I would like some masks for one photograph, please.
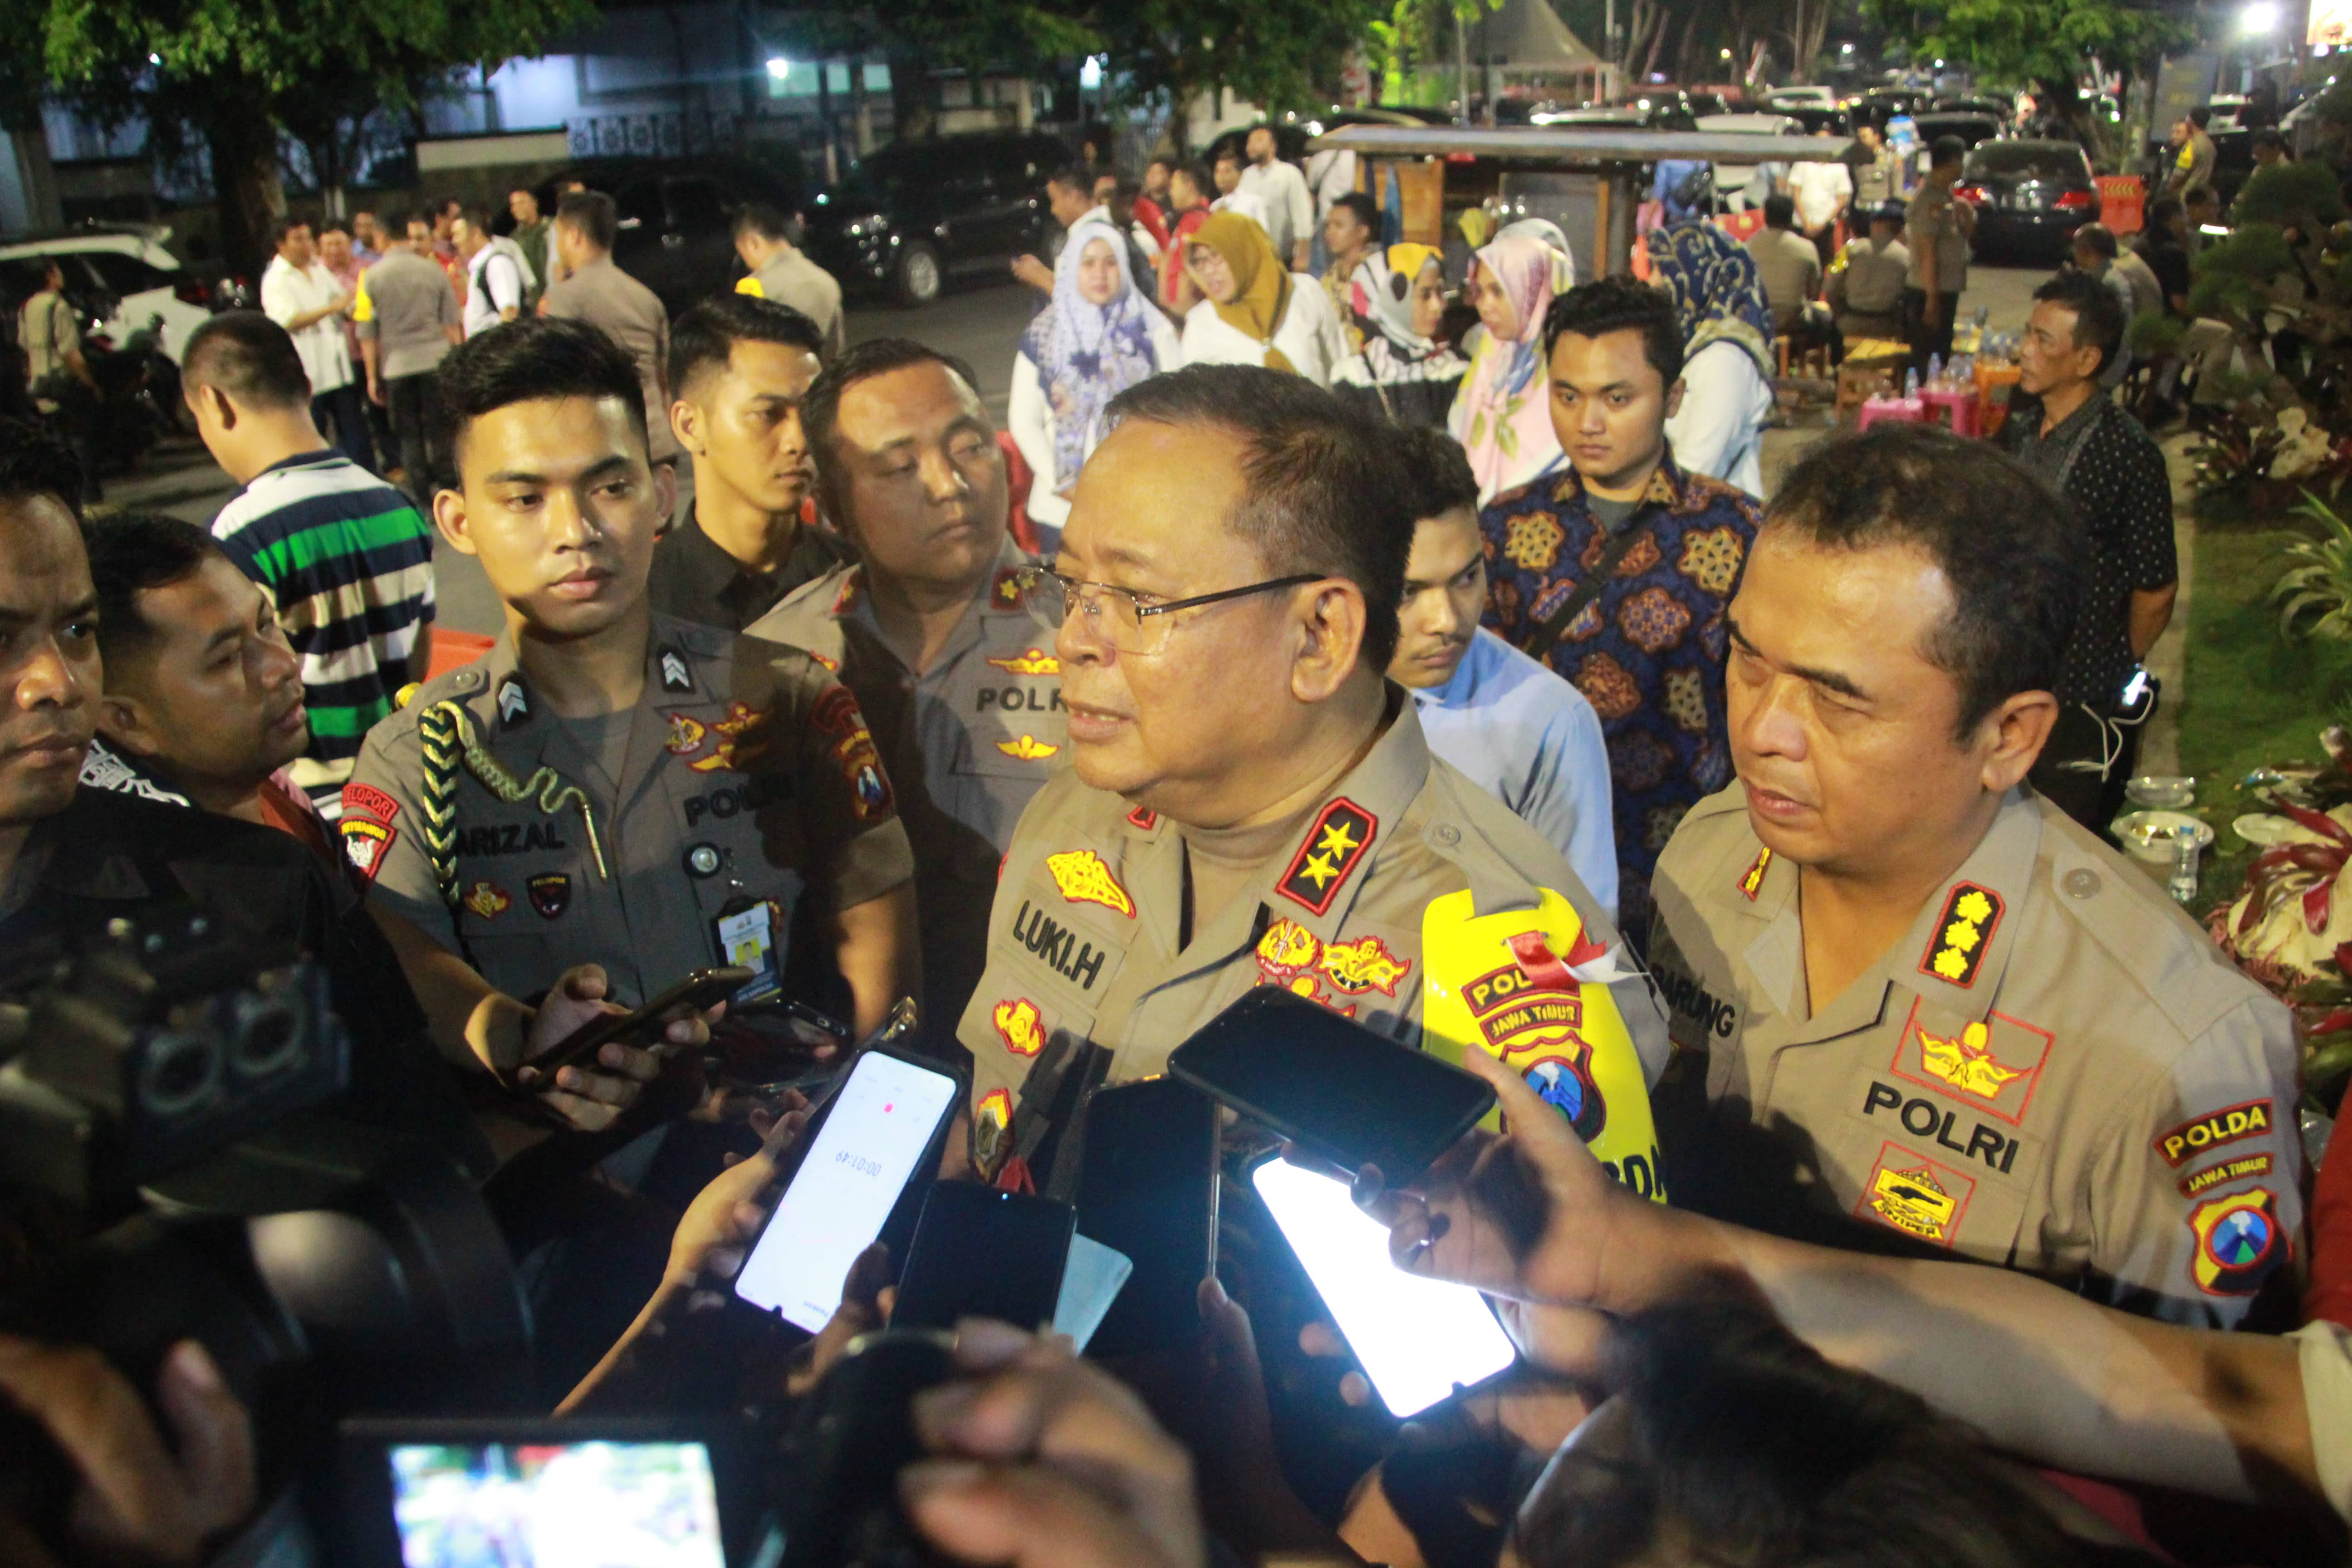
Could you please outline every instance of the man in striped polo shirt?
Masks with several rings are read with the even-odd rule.
[[[435,594],[429,527],[402,493],[343,456],[320,435],[310,416],[310,388],[291,339],[282,328],[257,311],[217,314],[193,334],[183,356],[184,390],[208,450],[245,489],[218,513],[211,531],[233,562],[270,593],[300,662],[311,731],[310,750],[290,771],[331,818],[340,811],[340,794],[368,729],[392,710],[395,692],[426,674]]]

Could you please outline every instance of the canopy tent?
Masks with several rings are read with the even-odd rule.
[[[1588,71],[1601,63],[1600,58],[1561,22],[1547,0],[1503,0],[1503,4],[1471,25],[1468,46],[1475,58],[1505,76],[1565,74]]]

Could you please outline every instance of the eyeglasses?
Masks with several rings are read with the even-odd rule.
[[[1164,649],[1172,623],[1165,618],[1171,613],[1319,581],[1322,574],[1300,574],[1182,599],[1146,604],[1131,591],[1107,584],[1067,578],[1044,566],[1023,567],[1013,579],[1032,616],[1045,628],[1057,632],[1073,610],[1082,607],[1090,632],[1124,655],[1150,656]]]

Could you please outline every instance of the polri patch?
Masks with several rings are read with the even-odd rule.
[[[1919,967],[1921,972],[1962,988],[1972,985],[2005,908],[2001,898],[1991,890],[1970,882],[1956,882],[1939,917]]]
[[[2200,1289],[2210,1295],[2244,1296],[2254,1294],[2285,1255],[2288,1246],[2277,1215],[2276,1197],[2268,1189],[2259,1188],[2203,1202],[2191,1211],[2187,1221],[2197,1241],[2191,1271]]]
[[[1348,879],[1367,856],[1377,833],[1377,819],[1369,812],[1343,796],[1328,803],[1310,826],[1277,887],[1277,891],[1319,917],[1328,912]]]
[[[2265,1135],[2273,1130],[2272,1101],[2266,1098],[2222,1108],[2185,1121],[2158,1134],[2151,1143],[2154,1150],[2173,1169],[2211,1149],[2246,1138]]]

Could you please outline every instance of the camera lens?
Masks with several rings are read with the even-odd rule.
[[[137,1083],[138,1101],[148,1114],[160,1118],[178,1117],[202,1105],[213,1096],[220,1070],[221,1052],[218,1039],[210,1032],[183,1032],[158,1030],[150,1036]]]
[[[272,996],[246,995],[238,997],[230,1044],[230,1060],[235,1070],[242,1077],[257,1077],[281,1071],[301,1056],[306,1033],[307,1015],[299,992],[290,987]]]

